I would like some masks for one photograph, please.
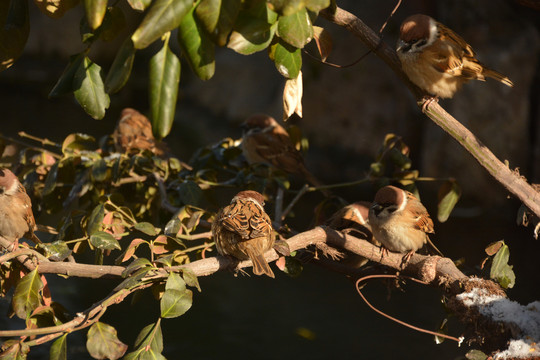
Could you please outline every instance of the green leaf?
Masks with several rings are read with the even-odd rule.
[[[437,217],[440,222],[445,222],[449,218],[450,214],[454,208],[460,197],[462,192],[460,187],[456,181],[447,181],[439,187],[438,198],[438,210]]]
[[[200,293],[202,291],[197,277],[194,272],[188,269],[184,268],[183,270],[182,268],[182,276],[186,284],[189,286],[197,288]]]
[[[56,187],[56,181],[58,174],[58,169],[60,162],[58,161],[54,163],[46,177],[43,190],[42,191],[42,196],[44,196],[48,195],[52,193]]]
[[[191,308],[192,304],[192,291],[188,289],[181,291],[174,289],[167,289],[164,293],[162,298],[160,302],[161,313],[161,317],[166,318],[172,318],[180,316],[187,312]]]
[[[152,268],[152,263],[147,259],[142,257],[136,259],[129,264],[122,273],[122,277],[126,277],[128,276],[137,270],[142,268],[145,267]]]
[[[291,15],[280,17],[278,21],[277,34],[279,37],[289,44],[297,48],[302,48],[312,40],[314,34],[312,24],[306,9],[305,8]]]
[[[125,360],[165,360],[165,357],[161,353],[163,350],[163,342],[162,333],[160,325],[161,319],[159,319],[155,324],[151,324],[142,329],[135,342],[136,350],[126,355]]]
[[[139,285],[141,280],[143,279],[150,270],[152,270],[152,267],[142,267],[144,268],[140,268],[132,273],[124,280],[118,285],[114,288],[115,292],[119,291],[123,289],[131,289]]]
[[[133,9],[137,11],[143,11],[150,5],[152,0],[127,0],[132,9]]]
[[[99,29],[99,38],[104,41],[111,41],[115,39],[122,31],[126,26],[126,19],[125,15],[120,6],[112,6],[107,9],[103,22]]]
[[[60,337],[51,345],[50,352],[50,360],[66,360],[67,358],[67,333]]]
[[[201,202],[203,193],[199,186],[195,181],[187,180],[178,185],[178,193],[181,201],[186,205],[193,205],[197,206]]]
[[[160,232],[155,230],[157,229],[150,223],[148,222],[141,222],[134,225],[134,227],[135,229],[144,233],[150,236],[154,236],[158,234]]]
[[[41,305],[41,297],[40,292],[43,286],[40,276],[36,268],[22,278],[16,286],[12,301],[13,310],[18,317],[22,319],[26,319],[34,309]]]
[[[68,64],[57,82],[47,97],[51,98],[56,97],[70,93],[74,91],[73,85],[73,81],[75,74],[81,65],[82,61],[84,60],[85,56],[84,52],[79,54],[71,56]]]
[[[100,73],[101,67],[93,62],[86,56],[76,72],[73,81],[74,93],[75,97],[84,110],[92,117],[97,120],[102,119],[105,115],[105,110],[109,107],[110,101],[108,94],[105,93],[103,82]]]
[[[127,82],[130,76],[135,56],[135,49],[130,38],[127,38],[118,51],[109,71],[105,80],[105,91],[110,94],[118,92]]]
[[[86,346],[89,353],[94,359],[109,359],[113,360],[118,359],[123,356],[126,351],[128,346],[120,341],[117,336],[117,332],[115,328],[107,324],[100,322],[95,322],[90,328],[87,335],[87,341]]]
[[[10,67],[23,52],[29,33],[30,28],[29,24],[28,7],[27,1],[11,0],[7,9],[7,14],[5,18],[0,18],[0,32],[0,72]],[[5,4],[1,6],[7,7],[6,0],[3,0]],[[1,16],[5,14],[0,14]]]
[[[300,71],[302,65],[301,50],[290,45],[280,40],[270,47],[270,57],[274,60],[277,70],[285,77],[291,79],[295,79],[298,75]]]
[[[67,136],[64,140],[62,146],[62,153],[66,155],[70,153],[84,150],[88,150],[92,151],[95,147],[95,138],[89,135],[78,133],[74,133]]]
[[[164,229],[164,234],[168,236],[175,237],[176,237],[181,228],[181,223],[180,219],[176,218],[172,218],[166,225]]]
[[[92,164],[91,178],[93,182],[104,182],[108,177],[108,169],[106,161],[103,159],[99,159]]]
[[[179,26],[178,37],[178,41],[191,68],[200,79],[207,80],[213,76],[215,71],[215,54],[214,45],[210,38],[194,15],[194,8],[183,19]]]
[[[305,8],[305,0],[268,0],[269,6],[275,11],[283,15],[284,16],[288,16],[293,14]]]
[[[180,62],[176,55],[170,49],[166,41],[161,50],[150,59],[150,79],[149,100],[152,114],[151,118],[153,132],[159,140],[168,135],[172,127],[174,119],[180,76]]]
[[[88,23],[93,30],[97,29],[101,24],[105,15],[106,9],[107,11],[107,6],[108,0],[83,0],[87,19]]]
[[[515,275],[512,269],[512,266],[508,265],[509,255],[509,249],[507,245],[503,245],[494,257],[492,263],[490,273],[490,278],[494,279],[504,288],[512,288],[515,283]]]
[[[267,48],[274,37],[277,26],[273,22],[269,22],[266,12],[261,17],[255,16],[250,12],[242,11],[238,16],[233,32],[231,33],[227,47],[243,55],[249,55]]]
[[[145,48],[166,33],[178,27],[183,18],[193,7],[193,0],[155,0],[152,6],[137,29],[134,33],[131,38],[136,49],[141,49]]]
[[[98,231],[90,236],[90,243],[95,247],[99,249],[106,250],[121,249],[119,242],[109,233],[102,231]]]
[[[474,349],[469,351],[465,354],[465,358],[469,360],[485,360],[489,357],[486,354],[479,350]]]
[[[64,241],[56,241],[52,243],[44,243],[40,245],[40,249],[41,248],[45,250],[45,254],[48,259],[52,261],[61,261],[65,260],[69,256],[70,256],[72,252]]]
[[[322,10],[327,8],[330,6],[331,2],[330,0],[305,0],[305,2],[306,8],[313,12],[317,13]]]
[[[30,348],[26,343],[19,340],[6,340],[2,345],[2,352],[0,355],[0,359],[5,360],[25,360],[30,350]]]
[[[196,8],[196,15],[205,30],[218,46],[225,46],[228,36],[231,32],[237,16],[241,7],[242,1],[240,0],[201,0]]]
[[[87,234],[91,236],[92,235],[101,229],[104,217],[104,204],[98,204],[93,210],[88,219],[86,229]]]
[[[165,289],[166,290],[172,289],[177,290],[182,292],[187,289],[186,288],[186,283],[178,273],[171,272],[168,277],[166,282]]]

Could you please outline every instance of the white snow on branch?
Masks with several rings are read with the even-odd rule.
[[[457,295],[457,299],[461,300],[466,307],[476,307],[480,314],[496,322],[504,322],[510,330],[514,339],[509,342],[509,348],[494,355],[494,359],[523,358],[531,358],[540,355],[540,301],[533,302],[525,306],[498,295],[490,295],[486,289],[475,288],[471,291]]]

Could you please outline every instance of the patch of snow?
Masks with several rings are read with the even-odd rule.
[[[472,307],[477,307],[480,314],[497,322],[503,322],[510,326],[512,334],[515,338],[510,341],[508,349],[495,354],[494,359],[521,358],[530,358],[534,356],[540,356],[540,301],[533,302],[525,306],[521,305],[502,296],[488,294],[486,289],[475,288],[471,291],[466,293],[459,294],[457,298],[462,301],[465,306]]]

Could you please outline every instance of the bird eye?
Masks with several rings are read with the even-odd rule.
[[[0,195],[4,193],[4,188],[2,187],[0,187]]]

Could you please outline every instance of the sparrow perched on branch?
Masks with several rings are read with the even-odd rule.
[[[145,150],[149,150],[160,157],[167,152],[166,145],[156,141],[152,132],[152,126],[148,118],[136,110],[131,108],[123,109],[115,130],[113,136],[115,147],[118,152],[136,153]]]
[[[243,136],[242,145],[243,153],[246,159],[250,164],[257,163],[264,163],[291,174],[295,174],[303,176],[310,183],[317,188],[323,184],[306,168],[302,154],[297,150],[285,129],[272,117],[262,114],[257,114],[248,118],[243,124],[245,131]]]
[[[373,236],[371,226],[369,222],[369,211],[372,203],[365,201],[360,201],[348,205],[339,210],[330,217],[326,223],[331,228],[340,231],[351,233],[356,236],[366,240],[378,246],[380,244]],[[368,260],[362,256],[351,253],[347,253],[347,257],[342,262],[346,263],[353,267],[358,268],[366,264]]]
[[[371,225],[374,237],[388,250],[401,253],[406,252],[404,259],[405,263],[409,260],[413,253],[422,247],[427,242],[442,256],[439,250],[429,241],[428,233],[434,233],[434,227],[433,222],[423,204],[411,193],[398,188],[394,186],[385,186],[376,193],[374,201],[369,211],[369,222]]]
[[[25,189],[16,176],[9,170],[4,168],[0,168],[0,236],[14,243],[14,250],[18,245],[18,240],[23,237],[27,238],[37,243],[42,243],[34,233],[36,226],[34,216],[32,210],[31,200],[27,194]]]
[[[212,233],[218,252],[222,255],[228,255],[241,260],[245,260],[250,259],[253,264],[253,273],[257,275],[265,274],[270,277],[274,278],[274,274],[264,256],[264,253],[272,248],[275,240],[271,220],[264,210],[264,199],[262,195],[255,191],[248,190],[239,192],[231,201],[229,205],[219,210],[212,225]]]
[[[432,96],[444,98],[451,98],[460,87],[468,81],[473,79],[485,81],[486,77],[492,78],[508,86],[513,87],[513,83],[508,77],[488,68],[479,62],[471,46],[461,37],[450,29],[426,15],[416,14],[405,19],[401,26],[399,39],[397,45],[397,53],[402,64],[403,71],[413,83]]]

